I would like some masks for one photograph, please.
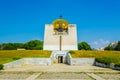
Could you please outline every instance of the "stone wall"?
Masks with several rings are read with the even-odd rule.
[[[9,68],[15,67],[19,67],[23,65],[25,60],[26,59],[20,59],[18,60],[4,64],[2,65],[4,65],[4,69]]]
[[[67,61],[68,64],[71,65],[94,65],[95,61],[95,58],[72,58],[70,54],[68,53],[66,57]]]
[[[54,59],[54,51],[52,51],[52,53],[50,57],[51,63],[52,65],[54,62],[53,63]]]
[[[95,59],[93,58],[72,58],[71,61],[71,65],[94,65]]]
[[[66,59],[67,64],[71,65],[71,60],[72,58],[70,54],[68,53],[67,52]]]
[[[112,63],[108,65],[104,64],[105,63],[100,63],[96,61],[95,62],[95,66],[104,67],[105,68],[109,68],[113,69],[120,70],[120,67],[115,66],[115,65],[116,64]]]
[[[4,64],[4,69],[8,68],[17,67],[28,65],[51,65],[52,63],[52,62],[51,58],[22,58],[24,59],[20,59],[9,63]]]
[[[24,64],[37,65],[51,65],[51,59],[49,58],[25,58],[24,61],[25,59],[25,63]]]

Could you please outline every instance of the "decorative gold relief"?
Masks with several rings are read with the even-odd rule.
[[[66,20],[62,19],[58,19],[54,21],[53,20],[53,24],[52,22],[54,29],[55,34],[57,32],[61,33],[69,31],[68,30],[68,22]]]

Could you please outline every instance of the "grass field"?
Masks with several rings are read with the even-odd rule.
[[[88,57],[94,57],[98,58],[103,57],[109,57],[113,56],[120,57],[120,51],[87,51],[81,50],[79,51],[69,51],[72,57],[75,58]]]
[[[114,66],[119,66],[120,68],[120,51],[69,51],[70,55],[71,53],[72,58],[81,58],[85,57],[83,58],[87,57],[85,58],[89,57],[87,58],[91,57],[95,57],[95,60],[98,62],[103,63],[109,65],[111,64],[109,63],[113,63],[116,65]]]
[[[16,60],[22,58],[28,58],[32,57],[33,58],[37,57],[38,59],[38,57],[43,58],[43,57],[46,58],[50,57],[51,53],[51,51],[35,50],[0,50],[0,64],[2,64],[13,61],[14,60]]]
[[[83,58],[91,57],[95,57],[96,61],[107,64],[114,63],[115,63],[116,66],[120,66],[120,51],[85,51],[81,50],[83,51],[69,51],[70,55],[71,53],[72,58],[81,58],[85,57]],[[1,50],[0,53],[0,64],[2,64],[16,60],[22,58],[32,58],[30,57],[35,58],[39,58],[37,57],[44,58],[42,57],[46,58],[50,57],[51,53],[51,51],[36,50]]]

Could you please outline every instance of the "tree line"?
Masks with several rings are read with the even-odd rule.
[[[82,42],[78,43],[78,50],[92,50],[91,46],[86,42]],[[120,51],[120,40],[119,42],[118,40],[117,45],[115,45],[115,46],[110,44],[103,49],[105,50],[109,50],[110,51],[111,50],[116,51]]]
[[[6,43],[0,44],[0,49],[3,50],[16,50],[20,48],[20,49],[33,50],[43,50],[43,41],[37,40],[31,40],[31,41],[24,43]],[[86,42],[79,42],[78,45],[78,50],[92,50],[91,46]],[[120,51],[120,42],[119,40],[117,46],[111,46],[111,44],[110,44],[103,49],[106,50],[115,50]]]
[[[118,41],[117,46],[114,46],[110,44],[103,49],[105,50],[113,50],[120,51],[120,41]]]
[[[43,41],[37,40],[32,40],[26,43],[6,43],[0,44],[0,49],[3,50],[15,50],[20,49],[33,50],[43,50]],[[78,44],[78,49],[81,50],[92,50],[90,46],[87,42],[81,42],[79,43]]]
[[[33,50],[42,50],[43,48],[43,41],[37,40],[31,40],[31,41],[24,43],[6,43],[0,44],[0,49],[3,50],[15,50],[20,49]]]

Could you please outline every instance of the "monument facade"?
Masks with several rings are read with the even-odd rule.
[[[76,24],[69,24],[68,21],[65,20],[60,17],[60,18],[52,22],[52,24],[45,24],[44,40],[44,48],[42,49],[47,50],[61,50],[59,51],[64,50],[78,50],[77,45],[77,35]]]

